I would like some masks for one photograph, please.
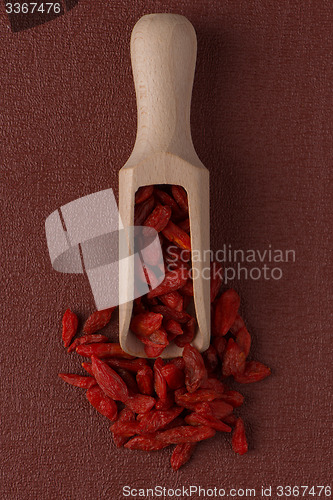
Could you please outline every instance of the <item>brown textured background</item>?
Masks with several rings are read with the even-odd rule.
[[[75,8],[50,23],[17,33],[11,32],[4,8],[0,5],[1,95],[1,195],[2,215],[1,228],[2,302],[1,325],[1,405],[2,420],[1,499],[119,499],[124,483],[135,487],[189,485],[260,488],[260,484],[323,485],[329,484],[332,458],[332,330],[329,306],[331,281],[329,251],[332,244],[332,116],[332,33],[333,9],[330,0],[306,1],[179,0],[159,1],[81,0]],[[176,12],[188,16],[198,35],[198,58],[192,105],[193,140],[199,155],[211,173],[211,216],[212,246],[215,250],[225,243],[237,248],[267,248],[296,249],[296,262],[283,265],[284,277],[279,281],[236,281],[232,284],[242,295],[242,313],[254,338],[253,356],[272,366],[273,376],[259,384],[244,387],[246,402],[241,412],[248,426],[250,451],[244,458],[233,454],[228,440],[221,435],[200,445],[192,461],[176,474],[169,469],[169,449],[150,454],[114,449],[106,420],[89,407],[82,392],[66,385],[56,377],[59,371],[80,371],[79,357],[66,354],[60,342],[60,317],[68,305],[84,318],[93,309],[92,292],[82,276],[56,274],[50,265],[44,234],[44,219],[56,208],[79,197],[112,186],[117,190],[117,172],[129,156],[135,137],[136,113],[129,52],[130,31],[138,18],[148,12]],[[115,323],[108,331],[117,332]]]

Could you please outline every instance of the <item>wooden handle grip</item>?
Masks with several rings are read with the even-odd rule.
[[[131,40],[131,57],[137,102],[138,116],[138,126],[136,142],[134,150],[140,150],[140,154],[147,154],[159,151],[173,153],[186,158],[196,155],[193,147],[190,128],[190,106],[196,59],[196,35],[192,24],[183,16],[172,14],[152,14],[143,16],[136,24],[133,30]]]

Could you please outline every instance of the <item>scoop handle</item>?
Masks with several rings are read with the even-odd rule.
[[[138,120],[136,141],[132,156],[138,157],[157,152],[167,152],[176,154],[193,163],[201,163],[197,156],[193,146],[190,127],[190,114],[191,98],[195,68],[197,44],[195,31],[191,23],[183,16],[166,13],[145,15],[136,24],[132,31],[131,44],[131,55],[133,74],[136,92]]]

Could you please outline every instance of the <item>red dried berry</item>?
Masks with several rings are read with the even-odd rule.
[[[135,194],[135,204],[138,204],[143,202],[149,198],[153,194],[154,186],[150,185],[151,186],[143,186],[138,189]]]
[[[189,343],[185,345],[183,352],[183,357],[185,364],[185,382],[188,392],[193,392],[197,390],[200,386],[207,378],[207,371],[205,366],[204,361],[199,351]]]
[[[143,224],[143,225],[154,229],[158,232],[162,231],[168,223],[170,219],[172,210],[169,206],[162,206],[161,204],[157,204],[153,211],[146,219]]]
[[[153,397],[145,395],[137,394],[133,396],[126,399],[126,406],[136,413],[145,413],[151,410],[155,404],[155,400]]]
[[[197,323],[195,319],[196,318],[190,318],[186,323],[183,328],[184,332],[183,335],[177,336],[174,341],[177,346],[181,348],[193,341],[196,331]]]
[[[143,416],[141,420],[141,433],[152,433],[158,430],[164,428],[168,424],[175,420],[182,412],[184,408],[176,407],[163,411],[153,410]]]
[[[96,385],[87,390],[86,395],[87,399],[91,404],[98,412],[112,421],[115,421],[117,418],[117,406],[115,402],[107,396],[105,395],[103,391],[100,387]]]
[[[170,241],[176,244],[180,248],[184,250],[191,250],[191,243],[190,236],[178,226],[170,220],[167,225],[161,233]]]
[[[111,358],[107,360],[108,365],[114,368],[123,368],[130,371],[131,372],[136,373],[141,369],[147,365],[147,361],[146,360],[141,358],[137,358],[132,360],[124,359]]]
[[[97,383],[94,377],[80,376],[81,375],[71,374],[59,373],[58,376],[63,380],[69,384],[78,387],[88,389],[93,386],[97,384]]]
[[[231,338],[228,341],[223,360],[222,371],[223,376],[228,376],[233,375],[234,377],[243,373],[244,373],[245,367],[246,357],[244,353],[236,342]]]
[[[186,463],[188,462],[192,455],[196,446],[196,443],[183,443],[176,445],[176,446],[173,451],[171,458],[171,466],[174,471],[176,471],[182,466]]]
[[[136,206],[134,218],[134,225],[137,226],[141,226],[153,209],[155,204],[155,201],[154,196],[151,196],[141,203],[137,204]]]
[[[241,348],[245,355],[245,357],[247,357],[250,351],[251,345],[251,337],[248,331],[245,326],[240,329],[236,335],[236,341],[240,348]]]
[[[184,311],[177,311],[176,309],[172,309],[167,306],[161,305],[156,305],[158,306],[153,306],[152,309],[155,313],[158,313],[162,315],[165,321],[170,320],[168,319],[173,319],[177,321],[182,324],[185,323],[189,322],[192,318],[189,314]],[[193,319],[195,322],[194,318]]]
[[[237,335],[238,332],[244,327],[245,327],[245,324],[242,318],[238,313],[233,324],[231,325],[230,330],[233,335]]]
[[[152,369],[147,365],[138,371],[136,375],[136,379],[139,389],[140,393],[143,394],[151,396],[153,394],[154,386],[154,377]]]
[[[95,356],[101,358],[110,358],[115,357],[122,358],[130,360],[134,360],[134,357],[124,352],[119,343],[113,343],[98,343],[85,345],[81,345],[77,346],[76,351],[80,356],[88,357]]]
[[[215,326],[215,331],[216,335],[225,336],[234,322],[239,308],[240,302],[240,298],[238,294],[233,289],[229,289],[221,295],[216,304],[215,311],[215,316],[214,320]]]
[[[167,383],[170,389],[174,390],[179,389],[179,388],[184,386],[185,380],[185,375],[183,371],[174,364],[170,363],[168,363],[162,367],[161,372]]]
[[[179,426],[165,431],[157,432],[156,437],[157,440],[166,444],[191,443],[200,441],[211,438],[215,435],[216,431],[210,427],[206,426],[192,427],[194,426]]]
[[[244,373],[235,375],[235,380],[240,383],[251,383],[260,381],[264,379],[269,376],[271,372],[270,368],[259,362],[255,361],[251,361],[246,363]]]
[[[161,326],[163,317],[162,314],[151,312],[144,312],[133,317],[130,325],[130,329],[136,334],[138,335],[147,337],[151,335],[154,331],[158,330]]]
[[[77,331],[78,323],[78,319],[76,315],[68,308],[65,312],[62,319],[62,337],[64,344],[65,347],[69,347],[70,344]]]
[[[163,295],[168,294],[181,288],[186,282],[188,278],[188,270],[187,266],[181,264],[177,269],[167,272],[164,279],[162,283],[148,293],[147,297],[150,298],[157,297]]]
[[[106,363],[100,359],[94,356],[91,357],[92,363],[92,370],[96,380],[98,384],[107,396],[114,400],[118,400],[124,402],[128,400],[129,396],[128,389],[125,383],[119,375]]]
[[[95,343],[104,343],[109,341],[109,338],[103,335],[95,334],[91,335],[86,335],[82,337],[78,338],[69,346],[68,351],[69,353],[75,350],[79,345],[83,345]]]
[[[238,418],[236,422],[236,424],[232,437],[232,447],[234,451],[240,455],[241,455],[245,454],[248,450],[248,445],[245,432],[244,424],[242,419]]]
[[[172,194],[175,200],[178,205],[184,212],[188,213],[188,199],[187,194],[184,188],[180,186],[176,185],[172,185]]]
[[[162,359],[158,357],[155,361],[154,366],[154,385],[155,391],[157,395],[161,400],[166,399],[167,395],[167,386],[165,378],[163,377],[162,370],[164,363]]]
[[[108,324],[111,318],[112,313],[115,309],[115,307],[110,308],[92,313],[86,321],[83,328],[83,332],[90,335],[103,328]]]
[[[197,413],[192,413],[185,417],[185,422],[189,424],[194,426],[205,425],[210,427],[220,432],[231,432],[231,428],[220,420],[210,415],[204,415]]]

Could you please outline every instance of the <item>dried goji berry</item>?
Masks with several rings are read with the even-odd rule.
[[[167,346],[169,342],[168,340],[167,333],[163,327],[162,326],[152,334],[150,335],[149,339],[154,343],[165,347]]]
[[[211,416],[206,416],[196,413],[191,413],[191,414],[185,417],[185,422],[189,424],[194,426],[203,425],[209,426],[217,431],[224,432],[231,432],[232,428],[227,425],[220,420],[215,417]]]
[[[186,213],[184,214],[184,211],[182,211],[174,199],[167,193],[159,189],[155,189],[155,193],[157,198],[159,199],[162,204],[171,207],[172,211],[172,218],[175,220],[179,220],[179,219],[184,217],[185,214],[186,217]]]
[[[165,348],[167,344],[161,344],[153,342],[150,338],[156,333],[158,337],[158,334],[159,330],[153,334],[149,337],[144,337],[137,335],[137,338],[144,344],[144,349],[146,354],[149,358],[154,357],[158,357],[161,355]],[[163,336],[163,340],[164,338],[164,334],[162,331],[161,335]],[[167,343],[170,341],[167,338]]]
[[[69,353],[73,351],[80,345],[84,345],[94,343],[104,343],[109,341],[109,338],[103,335],[95,334],[91,334],[93,335],[86,335],[82,337],[75,339],[73,343],[68,347],[68,351]]]
[[[192,408],[194,404],[202,402],[212,401],[215,399],[220,398],[220,393],[212,389],[199,389],[194,392],[190,393],[182,393],[178,390],[175,391],[175,400],[178,405],[186,407]]]
[[[184,386],[185,380],[185,375],[183,371],[174,364],[170,363],[164,365],[161,370],[163,376],[167,382],[168,385],[170,389],[174,390],[179,389],[179,388]]]
[[[151,186],[143,186],[138,189],[135,194],[135,204],[138,204],[143,202],[146,200],[153,194],[154,186],[150,185]]]
[[[117,420],[110,428],[111,432],[118,435],[122,437],[126,437],[128,438],[134,436],[140,432],[141,427],[140,422],[133,420],[135,421],[127,421]]]
[[[76,351],[79,355],[86,357],[90,357],[94,355],[95,356],[101,358],[108,358],[117,357],[132,360],[135,358],[123,351],[119,343],[109,343],[98,343],[94,344],[82,345],[77,346]]]
[[[215,311],[215,316],[214,320],[215,324],[215,333],[218,335],[225,336],[234,322],[239,308],[240,302],[240,298],[238,294],[233,289],[229,289],[221,295],[216,304]]]
[[[117,406],[115,402],[107,396],[105,395],[103,391],[100,387],[96,385],[87,390],[86,395],[87,399],[96,410],[100,413],[105,416],[112,421],[115,421],[117,418]]]
[[[84,333],[88,334],[92,334],[106,326],[109,322],[111,318],[112,314],[116,307],[112,307],[104,310],[96,311],[89,316],[84,325],[83,329]]]
[[[232,447],[234,451],[240,455],[241,455],[245,454],[248,450],[248,445],[246,437],[244,424],[242,419],[238,418],[236,422],[236,424],[232,437]]]
[[[164,411],[153,410],[143,416],[141,420],[141,433],[152,433],[158,430],[163,428],[181,414],[184,409],[179,407],[175,407]]]
[[[204,361],[199,351],[189,343],[185,345],[183,352],[183,357],[185,364],[185,382],[188,392],[193,392],[197,390],[200,386],[207,378],[207,371],[205,366]]]
[[[93,386],[97,384],[97,383],[94,377],[80,376],[81,375],[71,374],[59,373],[58,376],[63,380],[69,384],[78,387],[88,389]]]
[[[244,372],[245,368],[246,357],[244,353],[236,342],[231,338],[229,338],[226,349],[224,355],[222,368],[222,372],[223,376],[227,376],[234,375],[232,376],[240,375]]]
[[[238,332],[244,327],[245,327],[245,324],[242,318],[239,314],[237,314],[235,320],[232,325],[231,324],[230,330],[233,335],[237,335]]]
[[[192,318],[189,314],[184,311],[178,311],[174,309],[172,309],[167,306],[162,305],[152,306],[152,310],[156,313],[162,314],[165,321],[166,320],[173,319],[177,321],[182,324],[183,323],[187,323]]]
[[[164,325],[167,332],[175,336],[184,334],[181,326],[180,323],[175,320],[171,319],[166,321]]]
[[[244,398],[244,396],[238,392],[233,390],[230,390],[226,391],[220,396],[222,400],[231,405],[234,407],[239,407],[243,404]]]
[[[91,357],[92,363],[92,370],[94,374],[96,380],[98,384],[107,396],[114,400],[118,400],[124,402],[128,400],[129,396],[128,389],[125,383],[119,375],[106,363],[100,359],[94,356]]]
[[[176,185],[172,185],[172,194],[174,198],[178,205],[183,211],[188,212],[188,199],[187,194],[184,188],[180,186]]]
[[[245,355],[245,357],[247,357],[250,351],[251,343],[251,337],[248,331],[244,325],[237,333],[236,336],[236,341],[240,348],[241,348]]]
[[[155,204],[155,200],[153,195],[152,195],[144,201],[143,202],[136,205],[135,213],[134,218],[134,225],[137,226],[141,226],[153,209]]]
[[[168,294],[179,289],[186,283],[188,276],[188,268],[184,265],[180,265],[177,269],[167,272],[163,281],[157,287],[150,291],[148,293],[147,297],[150,298],[157,297],[163,295]]]
[[[127,442],[124,446],[126,448],[131,450],[152,451],[159,450],[164,448],[169,445],[167,444],[157,440],[156,438],[147,436],[136,436]]]
[[[136,373],[145,366],[147,365],[147,361],[145,359],[139,358],[130,360],[124,359],[111,358],[107,360],[108,365],[114,368],[119,368],[117,367],[123,368],[132,372]]]
[[[91,376],[95,376],[93,374],[92,368],[92,364],[87,362],[83,362],[82,365],[82,366]]]
[[[141,394],[149,395],[149,396],[153,394],[154,386],[154,377],[152,369],[147,365],[138,371],[136,375],[136,380]]]
[[[171,456],[171,466],[174,471],[176,471],[182,466],[186,463],[188,462],[192,455],[197,444],[193,443],[184,443],[176,445]]]
[[[172,364],[175,364],[179,369],[184,370],[185,368],[185,363],[183,358],[181,357],[177,357],[170,360],[171,365]]]
[[[133,317],[131,321],[130,328],[135,334],[146,337],[151,335],[154,331],[158,330],[161,326],[163,317],[162,314],[157,313],[153,312],[144,312]]]
[[[165,348],[165,346],[158,346],[154,347],[153,345],[145,345],[144,348],[145,354],[146,354],[148,358],[157,358],[161,355]]]
[[[186,250],[191,250],[191,243],[190,236],[178,226],[170,220],[167,225],[161,233],[170,241],[176,244],[180,248]]]
[[[192,427],[194,426],[179,426],[165,431],[161,431],[156,433],[156,439],[161,442],[171,444],[185,443],[189,443],[198,442],[212,437],[215,435],[216,431],[210,427],[206,426]]]
[[[181,348],[182,347],[189,343],[193,340],[195,336],[197,323],[195,319],[190,317],[189,321],[187,321],[183,328],[184,333],[182,334],[184,335],[177,336],[174,341],[177,346]]]
[[[270,368],[259,362],[255,361],[251,361],[246,363],[244,373],[235,375],[235,380],[240,383],[251,383],[259,381],[264,379],[271,374]]]
[[[224,385],[221,381],[215,378],[209,378],[202,382],[200,387],[203,389],[210,389],[215,391],[215,393],[220,395],[224,394],[225,390]]]
[[[69,347],[70,344],[77,331],[78,323],[78,319],[76,315],[68,308],[65,312],[62,319],[62,338],[65,347]]]
[[[168,293],[163,295],[163,294],[159,296],[159,300],[165,305],[173,309],[180,310],[178,309],[179,303],[182,307],[183,300],[182,296],[176,291],[173,291]],[[182,308],[181,306],[180,311]]]
[[[135,415],[133,411],[125,407],[120,413],[119,415],[118,422],[134,422],[135,420]],[[128,439],[128,438],[115,433],[111,430],[114,442],[117,447],[120,447],[124,445]]]
[[[161,400],[166,399],[167,393],[167,386],[165,378],[163,377],[162,370],[163,365],[164,367],[164,363],[161,358],[157,358],[155,361],[154,366],[154,388],[157,395]]]
[[[172,210],[169,206],[163,206],[158,203],[154,209],[144,222],[143,225],[155,229],[155,231],[159,232],[163,230],[169,222]]]
[[[216,399],[208,403],[211,409],[212,413],[216,418],[223,419],[227,416],[231,414],[233,411],[233,406],[220,399]]]
[[[136,413],[145,413],[151,410],[155,404],[155,400],[153,397],[145,395],[139,394],[137,394],[126,399],[126,406]]]
[[[223,416],[223,420],[224,422],[232,427],[234,427],[236,425],[237,417],[233,414],[231,414],[224,417]]]

